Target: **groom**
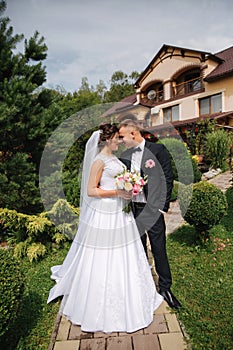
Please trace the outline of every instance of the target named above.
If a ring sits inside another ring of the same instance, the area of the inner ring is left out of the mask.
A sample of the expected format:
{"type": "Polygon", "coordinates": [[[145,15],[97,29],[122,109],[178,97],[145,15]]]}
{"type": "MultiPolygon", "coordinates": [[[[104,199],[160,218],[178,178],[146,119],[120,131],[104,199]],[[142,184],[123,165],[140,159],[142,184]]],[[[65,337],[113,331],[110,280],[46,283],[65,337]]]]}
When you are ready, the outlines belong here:
{"type": "Polygon", "coordinates": [[[134,197],[133,196],[132,207],[133,211],[144,248],[147,255],[147,233],[149,237],[152,253],[155,261],[155,265],[159,278],[159,291],[170,307],[178,309],[182,306],[173,294],[170,289],[172,282],[172,278],[166,251],[166,228],[163,214],[168,211],[173,184],[173,174],[169,155],[164,145],[149,142],[144,139],[140,133],[140,129],[136,122],[133,115],[128,115],[126,119],[121,122],[119,126],[119,136],[127,149],[121,155],[121,161],[124,162],[128,169],[132,171],[135,170],[140,172],[142,176],[147,175],[148,181],[144,188],[144,192],[134,197]]]}

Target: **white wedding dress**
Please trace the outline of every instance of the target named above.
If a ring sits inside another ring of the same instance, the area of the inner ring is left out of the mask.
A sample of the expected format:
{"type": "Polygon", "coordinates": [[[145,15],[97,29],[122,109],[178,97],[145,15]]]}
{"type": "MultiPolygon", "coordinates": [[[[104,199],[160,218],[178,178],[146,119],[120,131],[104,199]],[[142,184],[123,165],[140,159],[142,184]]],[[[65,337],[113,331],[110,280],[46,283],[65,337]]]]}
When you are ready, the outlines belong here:
{"type": "MultiPolygon", "coordinates": [[[[115,197],[113,198],[95,198],[91,203],[83,203],[78,230],[70,249],[62,265],[52,267],[52,279],[56,280],[56,284],[50,291],[48,303],[59,296],[63,296],[60,309],[60,313],[68,318],[73,324],[80,325],[82,330],[86,332],[133,332],[148,326],[153,320],[153,311],[163,302],[163,297],[157,293],[148,262],[142,245],[137,227],[132,213],[127,214],[122,210],[125,203],[121,198],[115,197]]],[[[115,175],[123,170],[123,165],[116,156],[108,157],[100,154],[95,157],[104,161],[104,168],[101,180],[100,187],[107,190],[115,188],[115,175]]]]}

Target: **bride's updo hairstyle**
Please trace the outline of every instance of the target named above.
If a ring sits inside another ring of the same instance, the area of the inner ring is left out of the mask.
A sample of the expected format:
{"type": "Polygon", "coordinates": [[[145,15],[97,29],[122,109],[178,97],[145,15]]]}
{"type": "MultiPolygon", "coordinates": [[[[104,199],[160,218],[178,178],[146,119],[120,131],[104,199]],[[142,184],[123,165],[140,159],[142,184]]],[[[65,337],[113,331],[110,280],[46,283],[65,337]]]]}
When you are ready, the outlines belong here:
{"type": "Polygon", "coordinates": [[[109,140],[113,138],[115,134],[119,131],[118,127],[114,124],[107,123],[105,124],[101,124],[99,127],[100,133],[99,146],[101,147],[105,146],[107,140],[109,140]]]}

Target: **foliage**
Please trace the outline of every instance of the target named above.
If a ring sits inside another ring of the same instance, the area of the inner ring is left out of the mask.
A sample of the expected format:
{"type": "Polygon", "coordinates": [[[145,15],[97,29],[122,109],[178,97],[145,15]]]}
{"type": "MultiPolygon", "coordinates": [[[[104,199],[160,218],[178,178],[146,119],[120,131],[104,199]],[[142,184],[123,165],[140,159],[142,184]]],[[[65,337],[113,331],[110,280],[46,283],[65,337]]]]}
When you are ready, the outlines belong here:
{"type": "Polygon", "coordinates": [[[198,122],[192,124],[192,128],[191,130],[189,129],[185,131],[185,133],[184,137],[187,143],[192,155],[203,155],[204,153],[205,143],[206,137],[206,133],[214,131],[215,126],[216,122],[212,120],[206,119],[207,120],[203,120],[197,121],[198,122]]]}
{"type": "Polygon", "coordinates": [[[51,210],[51,211],[46,212],[46,216],[55,224],[56,228],[56,232],[60,232],[61,233],[65,236],[69,238],[73,238],[77,230],[78,223],[78,219],[80,211],[79,208],[76,208],[69,204],[66,200],[61,199],[56,202],[51,210]]]}
{"type": "Polygon", "coordinates": [[[233,195],[232,188],[226,191],[226,196],[228,200],[228,210],[227,215],[223,216],[218,225],[214,226],[210,229],[210,238],[205,246],[197,245],[195,228],[187,224],[178,229],[177,231],[169,235],[167,242],[167,250],[173,277],[173,290],[175,294],[181,302],[183,307],[179,311],[178,317],[183,324],[188,335],[193,350],[202,350],[211,349],[216,350],[223,349],[228,350],[232,349],[232,321],[233,305],[231,302],[233,290],[231,274],[229,273],[232,269],[233,206],[231,205],[233,200],[233,195]]]}
{"type": "Polygon", "coordinates": [[[24,286],[23,277],[21,272],[20,267],[16,259],[12,255],[11,251],[3,249],[0,249],[0,258],[1,262],[0,269],[0,296],[1,294],[0,303],[0,338],[4,335],[10,326],[16,318],[18,311],[19,306],[22,298],[23,286],[24,286]]]}
{"type": "Polygon", "coordinates": [[[53,330],[54,324],[59,308],[60,301],[59,299],[47,305],[46,303],[49,291],[53,286],[55,282],[50,279],[51,269],[50,271],[51,266],[61,264],[67,254],[70,244],[66,243],[60,250],[54,249],[47,254],[44,258],[32,264],[28,259],[21,260],[21,268],[23,272],[25,282],[25,286],[24,290],[21,294],[21,303],[18,312],[17,318],[8,331],[0,340],[0,348],[10,350],[36,349],[47,350],[49,346],[50,338],[53,330]]]}
{"type": "MultiPolygon", "coordinates": [[[[24,40],[24,53],[16,53],[17,44],[21,42],[24,37],[23,35],[13,35],[13,27],[9,25],[10,19],[2,16],[6,7],[6,2],[1,2],[0,21],[0,103],[0,137],[1,143],[0,147],[1,173],[0,183],[2,191],[1,201],[0,205],[23,212],[34,212],[41,209],[40,197],[37,185],[38,178],[36,174],[36,168],[38,168],[41,153],[46,139],[49,123],[46,123],[43,114],[45,109],[41,95],[45,97],[46,92],[40,92],[39,88],[46,80],[46,76],[45,67],[42,66],[42,61],[47,57],[47,48],[43,37],[39,37],[38,31],[28,40],[24,40]]],[[[47,103],[46,108],[49,105],[47,97],[47,103]]]]}
{"type": "Polygon", "coordinates": [[[117,102],[121,100],[125,97],[131,95],[135,93],[134,84],[138,77],[139,77],[139,73],[135,71],[128,75],[125,73],[121,71],[117,71],[112,75],[111,79],[111,83],[110,90],[104,93],[104,102],[117,102]]]}
{"type": "Polygon", "coordinates": [[[33,243],[28,247],[27,252],[27,257],[28,257],[30,262],[38,260],[41,256],[42,258],[46,253],[46,248],[43,244],[39,243],[33,243]]]}
{"type": "Polygon", "coordinates": [[[59,200],[50,211],[41,213],[40,215],[30,215],[19,213],[14,210],[4,209],[0,209],[1,236],[1,240],[7,239],[9,244],[14,247],[14,253],[15,257],[20,258],[26,257],[31,261],[29,262],[35,261],[45,256],[45,255],[52,247],[55,243],[59,248],[66,241],[74,237],[77,230],[79,212],[79,208],[74,208],[65,200],[59,200]]]}
{"type": "Polygon", "coordinates": [[[40,194],[36,184],[37,178],[35,171],[36,167],[31,161],[29,155],[25,153],[16,153],[16,154],[8,152],[7,158],[0,155],[0,182],[1,192],[0,203],[0,207],[6,207],[11,209],[20,210],[27,213],[30,212],[32,207],[39,208],[40,194]]]}
{"type": "Polygon", "coordinates": [[[191,158],[193,170],[194,182],[195,183],[200,181],[201,179],[201,175],[202,177],[201,171],[199,169],[197,159],[196,159],[192,156],[191,158]]]}
{"type": "Polygon", "coordinates": [[[229,133],[226,131],[222,129],[218,129],[210,133],[207,133],[206,137],[205,150],[205,158],[209,161],[211,166],[215,169],[219,168],[222,170],[226,170],[228,166],[227,165],[227,158],[229,157],[230,151],[230,142],[229,133]]]}
{"type": "Polygon", "coordinates": [[[188,149],[186,144],[179,140],[174,138],[166,138],[161,141],[169,151],[171,160],[174,177],[175,180],[180,182],[184,184],[189,184],[195,182],[200,181],[201,177],[200,171],[198,170],[197,163],[193,160],[191,155],[188,149]]]}
{"type": "Polygon", "coordinates": [[[173,188],[172,190],[171,201],[175,201],[177,199],[178,193],[178,189],[180,185],[180,183],[178,181],[174,180],[173,188]]]}
{"type": "Polygon", "coordinates": [[[191,193],[191,185],[185,187],[181,190],[180,197],[180,206],[182,214],[184,218],[189,224],[194,226],[196,230],[197,238],[205,239],[208,234],[208,230],[215,225],[218,224],[222,217],[226,214],[227,206],[227,202],[225,194],[216,186],[210,183],[203,181],[201,181],[193,185],[191,193]],[[190,196],[192,196],[191,201],[188,208],[186,212],[183,211],[187,208],[186,202],[190,200],[190,196]]]}

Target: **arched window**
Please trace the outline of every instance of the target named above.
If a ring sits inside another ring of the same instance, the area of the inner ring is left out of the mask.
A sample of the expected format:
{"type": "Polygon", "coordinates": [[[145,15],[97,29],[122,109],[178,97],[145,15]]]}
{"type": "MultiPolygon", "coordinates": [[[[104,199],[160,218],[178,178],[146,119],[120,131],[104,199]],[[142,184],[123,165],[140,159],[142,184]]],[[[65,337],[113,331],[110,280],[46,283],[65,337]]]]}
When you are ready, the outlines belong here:
{"type": "Polygon", "coordinates": [[[145,101],[149,101],[155,103],[162,102],[164,98],[163,85],[161,81],[159,82],[158,82],[151,84],[144,89],[143,90],[141,94],[141,98],[145,101]]]}
{"type": "Polygon", "coordinates": [[[174,97],[197,92],[201,90],[202,88],[202,80],[201,75],[200,68],[194,68],[186,71],[181,74],[175,79],[174,78],[172,96],[174,97]]]}

